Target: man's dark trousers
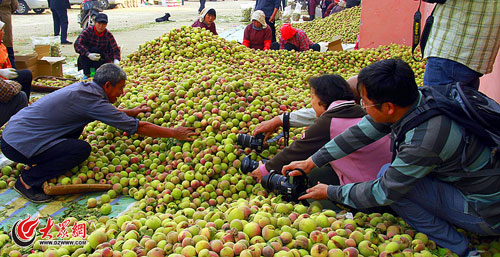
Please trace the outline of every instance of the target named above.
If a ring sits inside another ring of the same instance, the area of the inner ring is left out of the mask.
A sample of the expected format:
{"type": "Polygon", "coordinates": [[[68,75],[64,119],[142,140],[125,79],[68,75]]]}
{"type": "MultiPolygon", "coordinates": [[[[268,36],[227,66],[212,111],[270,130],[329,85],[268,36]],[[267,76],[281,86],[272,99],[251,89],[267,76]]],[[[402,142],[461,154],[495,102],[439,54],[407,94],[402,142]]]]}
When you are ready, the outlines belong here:
{"type": "Polygon", "coordinates": [[[26,69],[22,70],[17,70],[18,76],[17,78],[13,79],[13,80],[18,82],[22,86],[22,90],[26,95],[26,96],[29,101],[30,96],[32,79],[32,73],[29,69],[26,69]]]}
{"type": "Polygon", "coordinates": [[[6,103],[0,103],[0,127],[4,125],[10,118],[12,116],[18,112],[20,110],[28,105],[28,101],[26,96],[24,92],[21,91],[8,102],[6,103]]]}
{"type": "Polygon", "coordinates": [[[91,147],[86,141],[76,139],[80,136],[82,130],[77,131],[77,132],[63,136],[65,140],[34,156],[27,158],[22,154],[5,142],[2,137],[1,144],[1,149],[4,155],[9,159],[16,162],[26,164],[33,167],[30,169],[24,171],[21,175],[24,182],[30,186],[41,187],[45,181],[49,180],[63,174],[81,163],[89,157],[91,151],[91,147]]]}
{"type": "Polygon", "coordinates": [[[271,42],[276,42],[276,33],[275,22],[270,22],[269,19],[271,17],[265,17],[266,24],[271,28],[272,33],[272,37],[271,42]]]}
{"type": "Polygon", "coordinates": [[[67,9],[52,9],[51,7],[52,17],[53,15],[54,29],[54,36],[60,36],[61,43],[67,41],[68,21],[67,9]]]}

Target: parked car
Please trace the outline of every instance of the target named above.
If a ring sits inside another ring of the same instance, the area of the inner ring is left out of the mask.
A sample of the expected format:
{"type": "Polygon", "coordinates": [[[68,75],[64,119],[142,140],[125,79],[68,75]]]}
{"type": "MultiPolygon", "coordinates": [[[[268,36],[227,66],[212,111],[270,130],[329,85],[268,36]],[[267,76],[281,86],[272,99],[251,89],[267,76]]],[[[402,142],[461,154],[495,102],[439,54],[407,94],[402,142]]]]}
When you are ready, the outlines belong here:
{"type": "Polygon", "coordinates": [[[48,5],[48,1],[46,0],[19,0],[18,8],[16,11],[17,14],[27,14],[32,9],[35,13],[40,14],[44,12],[44,10],[49,8],[48,5]]]}
{"type": "MultiPolygon", "coordinates": [[[[124,2],[124,0],[99,0],[101,9],[112,9],[116,7],[116,5],[117,5],[124,2]]],[[[81,5],[83,1],[84,0],[70,0],[70,4],[76,4],[81,5]]]]}

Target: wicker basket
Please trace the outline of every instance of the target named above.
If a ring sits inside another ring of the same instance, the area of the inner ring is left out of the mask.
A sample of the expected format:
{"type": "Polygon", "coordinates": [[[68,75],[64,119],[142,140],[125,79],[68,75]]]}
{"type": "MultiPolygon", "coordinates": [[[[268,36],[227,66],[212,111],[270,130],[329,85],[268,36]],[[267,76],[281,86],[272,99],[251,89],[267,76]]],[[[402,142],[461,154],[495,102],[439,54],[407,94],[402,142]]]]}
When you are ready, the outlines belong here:
{"type": "Polygon", "coordinates": [[[65,86],[72,84],[78,81],[77,79],[64,78],[52,76],[38,76],[33,80],[31,88],[33,91],[40,92],[53,92],[63,87],[55,87],[47,86],[37,83],[38,82],[42,80],[54,80],[65,81],[68,83],[65,86]]]}

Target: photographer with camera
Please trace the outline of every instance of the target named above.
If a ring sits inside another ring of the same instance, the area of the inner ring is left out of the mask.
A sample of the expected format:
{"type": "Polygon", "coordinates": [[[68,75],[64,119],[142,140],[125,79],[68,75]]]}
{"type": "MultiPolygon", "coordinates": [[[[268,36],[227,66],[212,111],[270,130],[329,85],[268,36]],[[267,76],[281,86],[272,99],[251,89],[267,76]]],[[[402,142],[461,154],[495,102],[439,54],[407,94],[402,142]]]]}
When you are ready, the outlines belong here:
{"type": "MultiPolygon", "coordinates": [[[[500,177],[498,171],[500,160],[494,149],[474,131],[468,130],[459,122],[457,117],[452,118],[443,111],[430,117],[421,111],[437,100],[427,93],[434,88],[426,87],[418,88],[411,67],[402,60],[391,59],[376,62],[362,69],[358,77],[358,86],[362,104],[368,114],[358,123],[337,136],[306,160],[294,162],[283,167],[282,173],[297,176],[303,175],[296,169],[302,169],[307,175],[315,166],[319,167],[333,160],[340,160],[390,134],[395,140],[392,162],[381,169],[377,179],[365,182],[348,184],[341,186],[320,184],[307,190],[307,194],[298,199],[327,199],[357,208],[369,208],[377,206],[389,206],[410,225],[418,231],[426,234],[440,246],[448,248],[460,256],[466,256],[470,253],[468,238],[453,227],[456,226],[479,235],[500,235],[500,177]],[[418,124],[411,122],[421,117],[418,124]]],[[[469,94],[474,90],[465,91],[469,94]]]]}
{"type": "MultiPolygon", "coordinates": [[[[303,108],[299,110],[294,111],[289,114],[289,127],[306,127],[312,125],[317,118],[315,110],[312,108],[303,108]]],[[[284,114],[277,116],[270,120],[263,122],[254,129],[253,134],[254,137],[264,132],[265,136],[264,141],[267,141],[271,134],[275,132],[279,127],[283,126],[284,114]]],[[[352,93],[356,103],[359,104],[359,93],[356,88],[357,82],[357,75],[348,79],[347,82],[352,93]]]]}
{"type": "MultiPolygon", "coordinates": [[[[293,142],[293,143],[264,164],[260,163],[252,172],[252,176],[263,183],[264,187],[268,184],[263,177],[270,175],[268,171],[275,170],[280,171],[283,166],[293,161],[306,158],[315,152],[332,138],[358,122],[366,115],[363,109],[355,103],[355,97],[350,88],[349,84],[339,75],[325,75],[318,77],[313,77],[308,81],[311,88],[311,104],[317,118],[307,130],[302,138],[293,142]]],[[[358,151],[346,159],[330,162],[333,171],[329,168],[318,169],[308,176],[309,186],[313,186],[320,182],[330,184],[341,185],[375,179],[378,172],[382,166],[390,161],[391,155],[389,148],[389,137],[383,139],[358,151]]],[[[273,181],[272,174],[268,181],[273,181]]]]}
{"type": "Polygon", "coordinates": [[[500,1],[474,0],[423,0],[426,2],[437,3],[433,12],[434,19],[423,55],[427,58],[423,85],[434,86],[450,84],[456,82],[467,84],[475,89],[479,89],[479,78],[484,74],[491,73],[500,45],[500,18],[499,20],[500,1]]]}

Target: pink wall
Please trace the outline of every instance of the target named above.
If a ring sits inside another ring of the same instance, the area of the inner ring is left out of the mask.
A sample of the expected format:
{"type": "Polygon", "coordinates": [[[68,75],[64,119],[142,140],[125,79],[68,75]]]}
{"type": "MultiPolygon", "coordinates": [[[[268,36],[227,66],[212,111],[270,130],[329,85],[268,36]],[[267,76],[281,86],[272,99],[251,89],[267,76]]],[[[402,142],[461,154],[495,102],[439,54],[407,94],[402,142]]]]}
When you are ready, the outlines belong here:
{"type": "MultiPolygon", "coordinates": [[[[365,48],[372,48],[393,43],[402,44],[412,46],[412,38],[413,16],[418,7],[419,0],[362,0],[362,6],[360,36],[360,47],[365,48]]],[[[497,60],[494,67],[493,73],[485,75],[481,80],[480,90],[500,103],[500,57],[497,56],[497,60]]],[[[422,28],[426,18],[432,11],[433,5],[422,2],[421,10],[422,16],[422,28]]]]}

